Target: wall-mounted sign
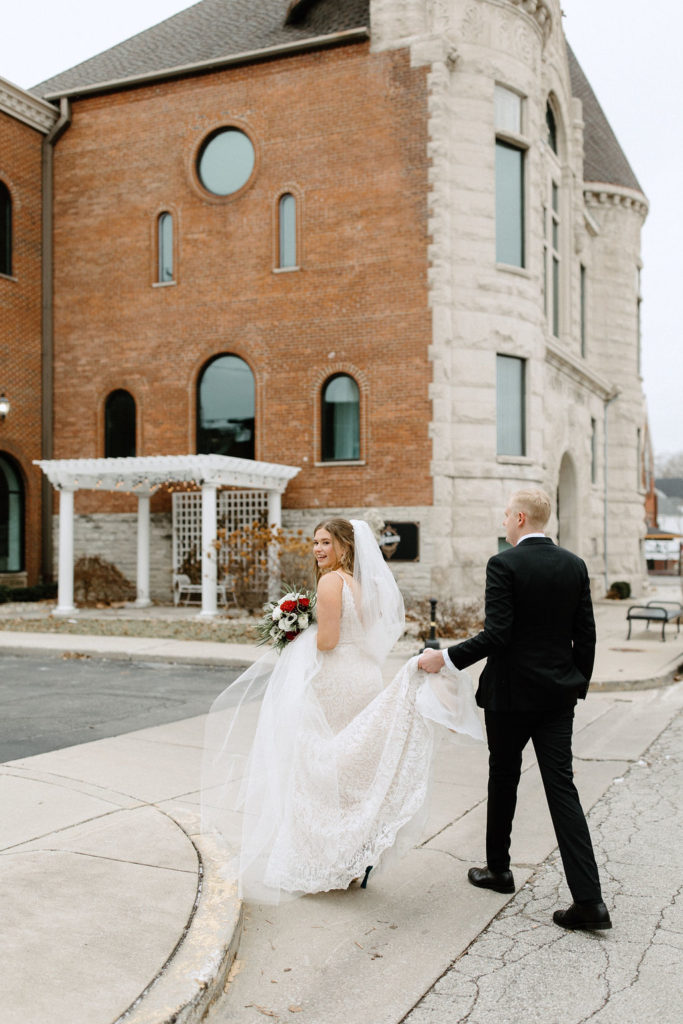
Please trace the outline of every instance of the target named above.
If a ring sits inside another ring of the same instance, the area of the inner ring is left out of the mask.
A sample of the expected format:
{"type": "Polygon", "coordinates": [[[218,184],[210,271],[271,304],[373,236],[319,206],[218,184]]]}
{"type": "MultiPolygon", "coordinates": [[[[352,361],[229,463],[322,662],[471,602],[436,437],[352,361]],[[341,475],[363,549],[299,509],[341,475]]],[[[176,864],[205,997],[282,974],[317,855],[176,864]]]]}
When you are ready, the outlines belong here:
{"type": "Polygon", "coordinates": [[[393,521],[386,523],[379,539],[380,546],[386,561],[419,561],[419,523],[413,522],[399,522],[393,521]]]}

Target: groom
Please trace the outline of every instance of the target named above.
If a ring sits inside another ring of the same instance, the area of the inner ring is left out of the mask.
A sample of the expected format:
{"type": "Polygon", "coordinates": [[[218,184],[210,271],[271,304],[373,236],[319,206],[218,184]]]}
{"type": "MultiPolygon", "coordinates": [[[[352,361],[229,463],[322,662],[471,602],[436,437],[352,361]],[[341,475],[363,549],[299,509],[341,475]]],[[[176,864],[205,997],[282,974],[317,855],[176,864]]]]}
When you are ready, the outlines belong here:
{"type": "Polygon", "coordinates": [[[505,513],[506,539],[512,547],[490,558],[486,569],[485,628],[477,635],[444,651],[428,649],[419,658],[419,668],[436,673],[445,666],[463,669],[486,656],[477,694],[477,703],[484,708],[489,752],[489,770],[486,845],[487,867],[470,869],[467,876],[472,885],[505,893],[515,891],[509,852],[523,750],[530,738],[533,743],[569,888],[574,901],[568,909],[555,911],[553,921],[568,929],[610,929],[610,916],[602,899],[599,877],[588,828],[572,777],[572,727],[576,700],[585,698],[594,663],[595,628],[587,569],[583,560],[554,544],[543,532],[551,513],[550,499],[543,491],[531,489],[514,492],[505,513]]]}

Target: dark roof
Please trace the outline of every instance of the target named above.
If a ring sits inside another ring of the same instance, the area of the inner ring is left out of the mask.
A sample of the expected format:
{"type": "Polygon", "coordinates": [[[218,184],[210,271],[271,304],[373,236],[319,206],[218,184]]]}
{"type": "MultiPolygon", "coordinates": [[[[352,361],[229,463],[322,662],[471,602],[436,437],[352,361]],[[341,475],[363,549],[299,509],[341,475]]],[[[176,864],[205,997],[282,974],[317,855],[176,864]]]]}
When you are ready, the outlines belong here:
{"type": "Polygon", "coordinates": [[[320,0],[299,5],[294,24],[285,24],[289,5],[288,0],[202,0],[187,9],[84,62],[37,85],[29,91],[40,97],[76,91],[85,87],[184,66],[352,29],[369,26],[369,0],[320,0]]]}
{"type": "Polygon", "coordinates": [[[582,102],[584,125],[584,182],[603,182],[636,190],[642,193],[642,189],[593,91],[569,44],[567,46],[572,92],[582,102]]]}
{"type": "Polygon", "coordinates": [[[683,498],[683,478],[655,478],[655,488],[671,498],[683,498]]]}
{"type": "MultiPolygon", "coordinates": [[[[200,63],[352,29],[370,26],[369,0],[201,0],[189,8],[86,61],[34,87],[31,92],[40,97],[74,92],[87,87],[200,63]]],[[[584,180],[607,183],[642,190],[569,44],[567,48],[573,94],[582,101],[584,121],[584,180]]]]}

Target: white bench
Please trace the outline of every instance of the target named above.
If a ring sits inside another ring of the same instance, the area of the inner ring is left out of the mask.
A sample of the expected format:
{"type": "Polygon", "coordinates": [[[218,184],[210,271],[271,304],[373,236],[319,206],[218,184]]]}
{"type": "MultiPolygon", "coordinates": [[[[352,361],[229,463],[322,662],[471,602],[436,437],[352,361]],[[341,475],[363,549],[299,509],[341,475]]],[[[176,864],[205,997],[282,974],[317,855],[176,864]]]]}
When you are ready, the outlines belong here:
{"type": "MultiPolygon", "coordinates": [[[[202,590],[202,585],[192,583],[190,578],[187,574],[173,573],[173,597],[175,606],[195,604],[195,594],[201,604],[202,590]]],[[[225,577],[223,582],[216,583],[217,603],[227,606],[229,597],[235,607],[239,607],[231,577],[225,577]]]]}

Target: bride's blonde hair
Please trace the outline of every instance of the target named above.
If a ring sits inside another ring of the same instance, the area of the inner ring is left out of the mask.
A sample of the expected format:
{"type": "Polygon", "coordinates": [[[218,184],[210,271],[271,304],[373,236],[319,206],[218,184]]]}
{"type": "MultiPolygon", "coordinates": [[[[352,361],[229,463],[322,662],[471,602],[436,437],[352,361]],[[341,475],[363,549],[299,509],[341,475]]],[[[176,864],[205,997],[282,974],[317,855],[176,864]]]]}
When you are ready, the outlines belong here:
{"type": "MultiPolygon", "coordinates": [[[[334,540],[338,542],[342,549],[340,560],[340,567],[349,574],[353,574],[354,568],[355,544],[353,527],[350,521],[342,518],[332,518],[318,523],[314,530],[314,535],[321,529],[325,529],[334,540]]],[[[316,583],[320,578],[322,574],[316,561],[316,583]]]]}

